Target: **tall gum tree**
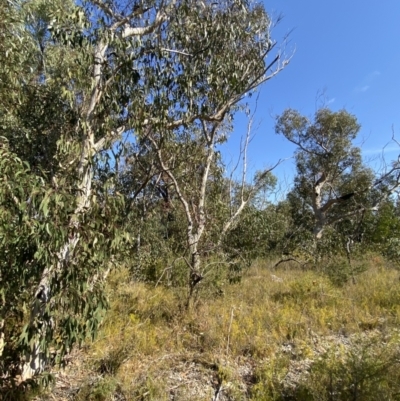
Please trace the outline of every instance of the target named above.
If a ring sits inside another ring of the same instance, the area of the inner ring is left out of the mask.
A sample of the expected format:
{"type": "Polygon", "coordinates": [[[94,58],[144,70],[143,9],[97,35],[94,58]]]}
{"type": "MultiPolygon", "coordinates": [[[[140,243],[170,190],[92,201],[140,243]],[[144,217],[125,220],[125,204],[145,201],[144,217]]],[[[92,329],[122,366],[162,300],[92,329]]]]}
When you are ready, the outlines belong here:
{"type": "MultiPolygon", "coordinates": [[[[149,140],[156,155],[160,169],[169,179],[183,208],[186,219],[186,236],[188,252],[187,263],[189,271],[189,287],[188,306],[192,298],[194,289],[203,278],[203,272],[201,264],[200,245],[208,228],[207,205],[207,189],[210,182],[210,173],[216,161],[216,146],[222,142],[231,128],[233,116],[244,97],[277,74],[289,61],[280,59],[280,54],[274,51],[274,44],[270,37],[271,21],[263,8],[259,5],[250,6],[243,2],[235,2],[229,7],[228,2],[210,3],[186,2],[184,7],[179,8],[175,17],[171,19],[171,35],[166,37],[166,44],[162,46],[164,54],[157,62],[147,62],[145,75],[159,77],[166,83],[157,87],[156,92],[150,96],[157,101],[149,105],[146,119],[153,122],[144,128],[143,133],[149,140]],[[187,174],[180,176],[175,168],[177,160],[172,149],[174,145],[187,161],[187,174]],[[189,38],[183,33],[183,27],[189,27],[197,35],[189,38]],[[179,120],[171,118],[171,104],[179,120]],[[179,97],[171,97],[170,92],[179,93],[179,97]],[[231,29],[226,29],[230,23],[231,29]]],[[[224,236],[230,230],[252,195],[264,184],[270,168],[256,175],[253,191],[245,192],[246,183],[242,181],[241,201],[237,208],[221,227],[216,245],[220,246],[224,236]]]]}
{"type": "Polygon", "coordinates": [[[312,212],[313,220],[313,233],[316,240],[321,239],[325,228],[346,219],[350,219],[366,210],[377,210],[380,204],[399,187],[399,163],[393,163],[391,168],[381,174],[377,174],[363,164],[361,156],[361,150],[352,143],[359,131],[360,127],[355,117],[343,109],[335,113],[325,107],[316,112],[313,122],[296,111],[289,109],[277,118],[276,133],[281,134],[297,146],[295,155],[297,172],[295,179],[295,186],[291,196],[302,198],[312,212]]]}

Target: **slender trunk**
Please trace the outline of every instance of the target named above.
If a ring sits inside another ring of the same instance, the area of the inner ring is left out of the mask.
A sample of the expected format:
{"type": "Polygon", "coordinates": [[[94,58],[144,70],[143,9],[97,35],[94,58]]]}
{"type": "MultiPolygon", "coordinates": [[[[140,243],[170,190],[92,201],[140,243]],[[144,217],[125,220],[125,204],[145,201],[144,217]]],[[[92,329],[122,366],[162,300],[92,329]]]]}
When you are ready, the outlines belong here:
{"type": "Polygon", "coordinates": [[[328,179],[325,173],[322,173],[320,177],[317,181],[313,186],[312,195],[312,205],[314,216],[315,221],[313,231],[314,237],[317,241],[321,239],[324,228],[326,224],[325,211],[326,205],[322,206],[321,192],[324,186],[328,179]]]}
{"type": "Polygon", "coordinates": [[[213,143],[216,127],[214,127],[212,131],[212,139],[207,138],[208,144],[206,164],[203,172],[199,194],[198,209],[198,223],[194,235],[193,230],[193,220],[189,213],[187,217],[188,222],[187,237],[189,245],[189,250],[191,255],[190,266],[188,305],[189,308],[191,303],[192,302],[196,286],[203,279],[203,275],[201,273],[201,258],[198,250],[198,246],[200,239],[204,233],[206,221],[205,206],[206,208],[206,192],[207,182],[211,165],[215,154],[213,148],[213,143]]]}
{"type": "Polygon", "coordinates": [[[216,129],[218,125],[211,130],[211,137],[205,134],[207,141],[207,153],[206,164],[201,179],[201,184],[199,190],[199,198],[197,206],[197,216],[195,211],[190,210],[188,198],[184,193],[181,186],[169,165],[166,163],[161,150],[156,141],[150,136],[149,137],[157,153],[158,160],[162,169],[168,176],[171,180],[176,191],[179,200],[183,206],[187,222],[186,237],[190,254],[190,259],[187,263],[189,268],[189,286],[188,297],[186,305],[189,309],[192,302],[195,289],[197,285],[203,278],[201,271],[201,258],[198,249],[198,244],[202,236],[205,229],[206,217],[205,211],[206,203],[206,190],[208,177],[214,154],[213,146],[216,129]],[[197,220],[196,228],[194,223],[197,220]]]}
{"type": "Polygon", "coordinates": [[[79,227],[80,216],[85,212],[90,205],[90,199],[93,174],[90,161],[92,156],[90,140],[88,138],[83,145],[80,162],[78,168],[79,183],[77,187],[79,195],[74,213],[70,220],[69,225],[72,230],[72,234],[67,241],[61,248],[57,254],[57,261],[44,269],[36,292],[34,301],[32,303],[30,321],[30,329],[36,339],[21,368],[21,379],[24,381],[44,371],[49,362],[47,357],[40,344],[44,339],[46,332],[53,323],[45,317],[45,311],[47,306],[51,300],[51,283],[55,275],[67,267],[73,255],[80,238],[78,229],[79,227]]]}
{"type": "Polygon", "coordinates": [[[4,324],[5,320],[2,318],[0,321],[0,357],[2,356],[5,344],[4,337],[5,337],[4,330],[4,324]]]}
{"type": "Polygon", "coordinates": [[[41,279],[31,309],[30,330],[34,333],[35,341],[23,365],[21,374],[22,380],[26,380],[43,371],[48,363],[48,360],[40,345],[51,322],[45,320],[44,312],[51,298],[51,282],[57,272],[61,271],[67,267],[72,257],[79,240],[79,226],[81,217],[90,206],[93,174],[91,162],[93,156],[100,144],[94,144],[94,138],[93,123],[94,113],[102,95],[101,81],[102,73],[102,65],[108,45],[107,43],[100,42],[96,47],[94,54],[96,62],[93,67],[92,86],[92,90],[88,103],[88,107],[84,122],[86,129],[82,142],[82,146],[79,163],[77,169],[77,190],[78,194],[75,211],[69,222],[69,227],[72,232],[68,240],[61,248],[57,255],[58,260],[43,271],[41,279]]]}
{"type": "Polygon", "coordinates": [[[352,279],[352,282],[355,286],[356,282],[356,279],[354,274],[354,270],[351,257],[351,247],[353,243],[353,240],[349,237],[347,240],[345,248],[348,262],[352,279]]]}
{"type": "Polygon", "coordinates": [[[187,308],[191,307],[197,285],[203,278],[201,271],[201,260],[200,255],[198,251],[198,239],[196,235],[190,235],[190,245],[189,243],[190,258],[189,289],[187,304],[187,308]]]}
{"type": "Polygon", "coordinates": [[[324,230],[327,222],[326,221],[325,215],[322,211],[317,209],[318,210],[314,210],[314,218],[315,220],[313,229],[313,233],[314,237],[317,241],[321,239],[324,230]]]}

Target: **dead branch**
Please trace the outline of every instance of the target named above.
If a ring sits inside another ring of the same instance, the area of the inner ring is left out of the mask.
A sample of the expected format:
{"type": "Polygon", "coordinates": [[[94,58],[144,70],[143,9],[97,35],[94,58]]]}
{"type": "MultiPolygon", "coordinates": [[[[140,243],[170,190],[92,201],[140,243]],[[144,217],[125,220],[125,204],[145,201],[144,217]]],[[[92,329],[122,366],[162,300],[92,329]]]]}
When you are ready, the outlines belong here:
{"type": "Polygon", "coordinates": [[[302,268],[306,266],[309,262],[305,262],[303,263],[292,257],[289,258],[280,260],[280,261],[276,263],[273,267],[274,269],[281,264],[286,262],[293,261],[299,264],[302,268]]]}

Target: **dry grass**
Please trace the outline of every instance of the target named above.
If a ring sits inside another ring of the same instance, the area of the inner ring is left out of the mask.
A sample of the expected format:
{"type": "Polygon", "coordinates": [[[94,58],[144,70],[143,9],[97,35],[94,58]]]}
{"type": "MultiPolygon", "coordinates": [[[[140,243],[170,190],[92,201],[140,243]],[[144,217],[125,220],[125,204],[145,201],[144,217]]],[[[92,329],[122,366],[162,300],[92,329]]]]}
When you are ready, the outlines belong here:
{"type": "Polygon", "coordinates": [[[225,382],[225,394],[231,394],[226,399],[261,400],[247,391],[252,381],[257,381],[257,370],[266,362],[282,367],[275,373],[281,376],[288,366],[288,357],[282,355],[281,348],[286,344],[296,344],[296,358],[312,358],[315,353],[314,339],[338,335],[349,335],[375,330],[387,334],[398,325],[400,316],[400,297],[399,272],[386,266],[380,257],[370,257],[366,271],[358,276],[355,286],[350,282],[337,287],[325,276],[315,272],[303,271],[287,264],[275,272],[271,270],[273,263],[259,262],[246,272],[240,284],[224,285],[224,290],[220,295],[198,300],[195,310],[187,311],[183,309],[185,291],[130,282],[127,271],[121,270],[113,275],[109,287],[112,307],[95,342],[89,345],[85,354],[85,364],[92,374],[102,377],[102,386],[98,391],[102,396],[82,392],[74,399],[111,400],[111,394],[120,393],[128,400],[194,400],[211,399],[213,393],[225,382]]]}

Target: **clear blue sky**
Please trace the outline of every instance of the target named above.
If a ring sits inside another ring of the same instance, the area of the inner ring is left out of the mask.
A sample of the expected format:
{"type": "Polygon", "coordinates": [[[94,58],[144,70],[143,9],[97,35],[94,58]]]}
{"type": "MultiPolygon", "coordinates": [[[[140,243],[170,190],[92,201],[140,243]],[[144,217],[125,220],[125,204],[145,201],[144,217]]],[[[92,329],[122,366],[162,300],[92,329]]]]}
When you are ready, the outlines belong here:
{"type": "MultiPolygon", "coordinates": [[[[280,158],[291,156],[294,148],[284,138],[274,134],[274,116],[281,114],[285,108],[294,108],[311,118],[321,103],[318,99],[318,93],[324,92],[325,103],[333,110],[345,109],[355,115],[362,127],[356,145],[361,146],[366,160],[378,155],[384,145],[390,142],[393,125],[396,136],[400,141],[400,0],[394,0],[304,0],[264,0],[265,8],[272,16],[283,15],[283,19],[273,31],[272,36],[280,45],[284,36],[291,31],[286,49],[287,56],[293,53],[291,63],[277,76],[262,86],[255,120],[260,123],[256,136],[251,144],[249,155],[249,168],[258,169],[272,164],[280,158]]],[[[226,160],[237,155],[240,134],[245,131],[245,118],[241,116],[236,119],[234,132],[224,150],[226,160]]],[[[293,163],[288,161],[275,172],[279,178],[292,177],[294,173],[293,163]]],[[[396,158],[400,150],[395,144],[390,144],[385,155],[388,160],[396,158]]]]}

